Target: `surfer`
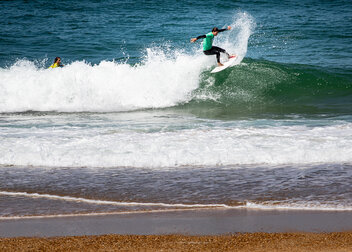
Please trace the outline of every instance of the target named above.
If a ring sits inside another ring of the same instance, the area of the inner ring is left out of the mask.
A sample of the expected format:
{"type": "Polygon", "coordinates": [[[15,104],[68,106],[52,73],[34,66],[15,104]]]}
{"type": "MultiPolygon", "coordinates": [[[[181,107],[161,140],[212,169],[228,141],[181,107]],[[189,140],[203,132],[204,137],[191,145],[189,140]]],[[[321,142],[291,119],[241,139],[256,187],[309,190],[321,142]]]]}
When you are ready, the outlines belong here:
{"type": "Polygon", "coordinates": [[[227,29],[219,29],[216,27],[215,26],[212,30],[212,32],[210,32],[205,35],[198,36],[197,38],[191,38],[191,41],[192,43],[198,40],[199,39],[204,38],[203,47],[203,53],[206,55],[216,55],[218,66],[223,66],[223,65],[220,61],[220,53],[224,53],[229,57],[227,58],[231,58],[235,57],[235,55],[231,55],[226,52],[227,51],[221,48],[212,45],[214,37],[218,35],[219,32],[221,32],[232,29],[231,28],[231,26],[228,26],[227,29]]]}
{"type": "Polygon", "coordinates": [[[65,65],[61,64],[61,58],[60,57],[56,57],[53,64],[48,68],[64,67],[63,66],[65,65]]]}

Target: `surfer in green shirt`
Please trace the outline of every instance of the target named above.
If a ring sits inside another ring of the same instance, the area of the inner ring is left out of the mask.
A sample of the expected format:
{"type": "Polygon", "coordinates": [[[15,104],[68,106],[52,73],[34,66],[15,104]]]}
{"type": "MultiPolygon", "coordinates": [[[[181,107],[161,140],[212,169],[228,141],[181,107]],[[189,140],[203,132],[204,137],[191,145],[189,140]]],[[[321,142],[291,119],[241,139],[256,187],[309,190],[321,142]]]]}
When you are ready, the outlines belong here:
{"type": "Polygon", "coordinates": [[[231,28],[231,26],[228,26],[227,29],[219,29],[216,27],[215,26],[212,30],[212,32],[210,32],[205,35],[198,36],[197,38],[192,38],[191,41],[192,43],[198,40],[199,39],[204,38],[203,45],[203,53],[206,55],[216,55],[218,66],[223,66],[223,65],[220,61],[220,53],[224,53],[227,54],[228,58],[232,58],[236,56],[235,55],[231,55],[226,52],[227,51],[221,48],[212,45],[214,37],[218,35],[219,32],[221,32],[232,29],[231,28]]]}

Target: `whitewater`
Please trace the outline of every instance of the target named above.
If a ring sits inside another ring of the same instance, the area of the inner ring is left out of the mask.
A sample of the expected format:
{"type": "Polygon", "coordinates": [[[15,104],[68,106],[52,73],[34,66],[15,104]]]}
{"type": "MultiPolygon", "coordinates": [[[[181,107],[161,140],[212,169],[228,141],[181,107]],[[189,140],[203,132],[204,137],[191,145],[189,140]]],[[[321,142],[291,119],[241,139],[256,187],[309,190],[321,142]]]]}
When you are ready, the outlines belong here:
{"type": "MultiPolygon", "coordinates": [[[[22,118],[17,117],[12,126],[1,130],[0,165],[38,166],[59,167],[144,167],[148,168],[202,166],[218,166],[244,164],[268,164],[272,165],[285,164],[335,163],[352,163],[352,123],[340,123],[336,121],[333,125],[323,126],[289,125],[293,122],[276,121],[274,126],[272,122],[257,121],[250,124],[244,122],[220,123],[216,121],[191,119],[194,125],[185,125],[176,121],[180,115],[156,113],[152,117],[140,112],[127,117],[140,117],[135,126],[125,125],[124,115],[78,115],[79,120],[70,115],[47,115],[29,122],[22,118]],[[141,124],[154,123],[148,127],[139,128],[141,124]],[[168,122],[160,122],[159,116],[168,122]],[[69,125],[61,121],[70,121],[69,125]]],[[[2,116],[2,121],[6,121],[6,117],[2,116]]]]}

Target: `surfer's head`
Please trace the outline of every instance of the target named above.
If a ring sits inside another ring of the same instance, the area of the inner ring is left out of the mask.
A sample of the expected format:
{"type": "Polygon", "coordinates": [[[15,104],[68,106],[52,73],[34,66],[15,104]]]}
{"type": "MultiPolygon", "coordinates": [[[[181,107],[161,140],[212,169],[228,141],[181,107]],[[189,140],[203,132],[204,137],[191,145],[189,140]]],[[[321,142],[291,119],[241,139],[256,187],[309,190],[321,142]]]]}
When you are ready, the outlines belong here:
{"type": "Polygon", "coordinates": [[[54,60],[54,63],[61,63],[61,58],[60,57],[56,57],[54,60]]]}
{"type": "Polygon", "coordinates": [[[215,26],[212,30],[213,35],[216,36],[217,36],[218,32],[219,34],[219,29],[216,27],[215,26]]]}

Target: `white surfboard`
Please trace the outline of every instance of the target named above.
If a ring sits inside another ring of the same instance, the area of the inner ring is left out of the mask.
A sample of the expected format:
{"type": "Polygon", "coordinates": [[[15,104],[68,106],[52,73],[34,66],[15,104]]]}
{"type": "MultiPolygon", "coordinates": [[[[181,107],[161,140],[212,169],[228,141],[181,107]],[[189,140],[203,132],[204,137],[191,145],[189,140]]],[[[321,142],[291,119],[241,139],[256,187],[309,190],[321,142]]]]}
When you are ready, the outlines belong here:
{"type": "Polygon", "coordinates": [[[214,68],[211,72],[212,73],[216,73],[221,71],[231,66],[236,65],[235,62],[237,60],[237,56],[234,57],[229,59],[227,62],[223,63],[223,66],[218,66],[214,68]]]}

